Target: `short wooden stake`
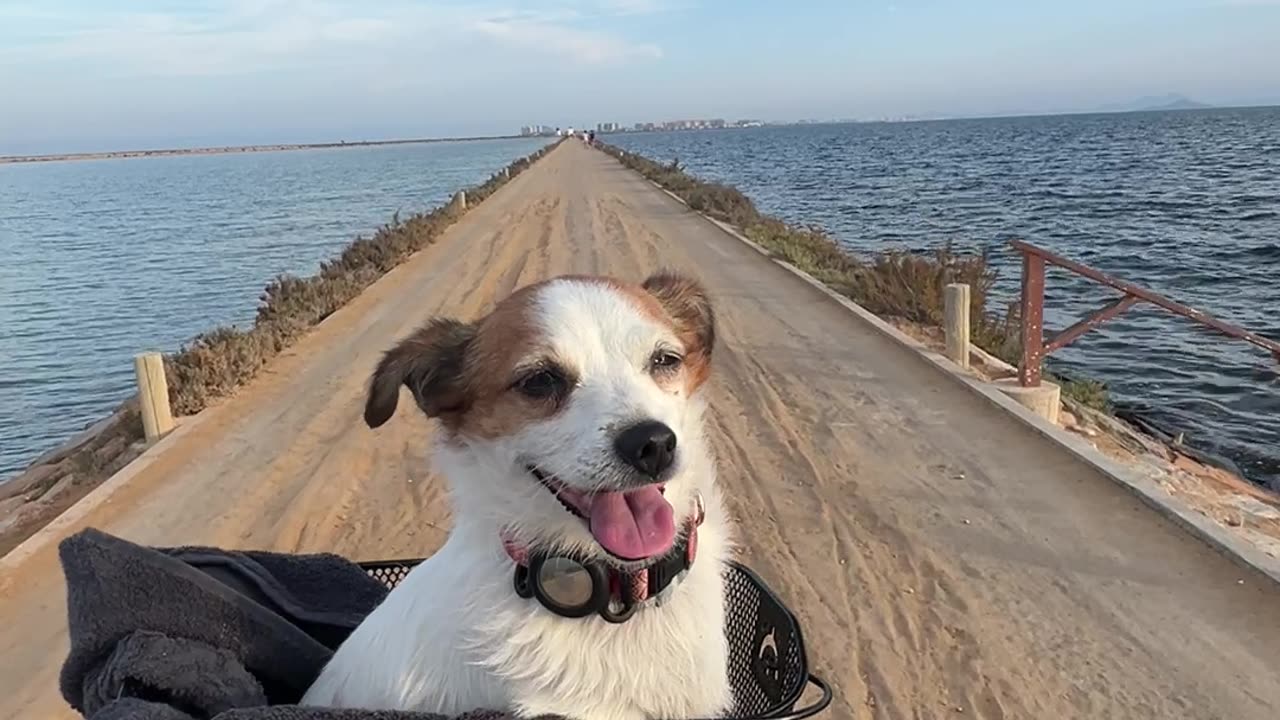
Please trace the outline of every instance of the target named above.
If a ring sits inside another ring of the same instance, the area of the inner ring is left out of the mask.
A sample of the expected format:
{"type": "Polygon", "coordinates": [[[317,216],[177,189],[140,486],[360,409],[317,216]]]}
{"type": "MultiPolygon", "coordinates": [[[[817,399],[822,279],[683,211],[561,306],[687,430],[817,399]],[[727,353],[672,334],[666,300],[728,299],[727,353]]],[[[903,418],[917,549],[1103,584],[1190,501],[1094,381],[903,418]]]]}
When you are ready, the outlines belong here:
{"type": "Polygon", "coordinates": [[[157,352],[147,352],[135,356],[134,362],[140,402],[140,411],[146,440],[150,442],[155,441],[172,430],[175,426],[170,408],[167,382],[162,355],[157,352]]]}
{"type": "Polygon", "coordinates": [[[954,283],[946,286],[944,292],[946,354],[948,358],[963,368],[970,367],[970,285],[961,283],[954,283]]]}

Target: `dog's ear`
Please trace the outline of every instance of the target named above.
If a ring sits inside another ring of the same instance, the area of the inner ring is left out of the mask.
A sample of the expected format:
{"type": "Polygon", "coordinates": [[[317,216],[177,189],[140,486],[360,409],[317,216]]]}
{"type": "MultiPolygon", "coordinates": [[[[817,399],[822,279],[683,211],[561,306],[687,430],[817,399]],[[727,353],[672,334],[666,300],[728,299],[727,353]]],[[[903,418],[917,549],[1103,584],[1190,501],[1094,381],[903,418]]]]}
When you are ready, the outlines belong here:
{"type": "Polygon", "coordinates": [[[657,299],[676,324],[687,352],[700,354],[704,364],[709,364],[716,337],[714,312],[709,298],[702,284],[694,279],[671,270],[663,270],[651,275],[641,286],[657,299]]]}
{"type": "Polygon", "coordinates": [[[475,335],[475,326],[455,320],[439,318],[433,320],[384,354],[371,379],[364,414],[365,422],[372,428],[378,427],[391,418],[398,403],[399,389],[402,384],[409,388],[419,406],[429,418],[460,409],[465,401],[465,386],[463,374],[467,349],[475,335]]]}

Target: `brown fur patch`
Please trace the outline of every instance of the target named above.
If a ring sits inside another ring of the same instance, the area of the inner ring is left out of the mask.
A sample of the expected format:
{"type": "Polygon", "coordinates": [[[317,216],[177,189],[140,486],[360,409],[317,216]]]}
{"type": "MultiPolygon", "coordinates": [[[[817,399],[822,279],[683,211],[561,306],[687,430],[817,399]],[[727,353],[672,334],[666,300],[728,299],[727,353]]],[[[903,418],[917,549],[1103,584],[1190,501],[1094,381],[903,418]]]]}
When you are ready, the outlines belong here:
{"type": "Polygon", "coordinates": [[[475,327],[450,319],[436,318],[384,354],[371,379],[364,415],[367,424],[372,428],[380,426],[392,417],[398,404],[400,385],[408,386],[423,412],[431,418],[456,411],[466,403],[465,390],[460,380],[468,345],[475,337],[475,327]]]}
{"type": "Polygon", "coordinates": [[[531,357],[558,364],[568,375],[573,371],[557,361],[553,348],[547,347],[534,321],[533,307],[538,291],[551,282],[562,280],[602,284],[632,299],[637,310],[673,328],[685,351],[684,363],[671,380],[654,377],[662,387],[682,381],[685,392],[690,394],[708,379],[714,336],[714,319],[705,293],[698,282],[673,272],[656,273],[640,287],[603,276],[566,275],[522,287],[497,304],[486,317],[469,324],[449,319],[435,319],[386,353],[372,378],[364,415],[371,428],[385,423],[395,412],[400,384],[408,386],[419,406],[428,416],[438,418],[450,436],[491,439],[517,433],[523,426],[554,416],[563,406],[563,398],[535,399],[513,389],[517,364],[531,357]]]}
{"type": "Polygon", "coordinates": [[[515,433],[527,424],[553,416],[562,406],[554,402],[531,399],[512,389],[513,371],[520,360],[533,356],[552,357],[552,348],[541,346],[542,338],[533,323],[532,308],[537,292],[546,282],[541,282],[519,289],[498,304],[492,312],[479,322],[475,339],[470,347],[465,367],[465,386],[469,401],[466,411],[441,418],[446,428],[452,433],[463,436],[490,439],[515,433]]]}
{"type": "Polygon", "coordinates": [[[619,293],[634,301],[636,308],[643,314],[663,324],[672,325],[672,320],[656,297],[640,286],[622,281],[609,276],[569,274],[557,277],[552,280],[563,280],[600,285],[619,293]]]}
{"type": "Polygon", "coordinates": [[[674,390],[677,386],[672,382],[682,380],[685,393],[690,395],[708,380],[711,370],[711,353],[715,340],[714,314],[706,291],[697,280],[672,270],[662,270],[652,275],[639,286],[605,276],[569,275],[562,278],[605,285],[632,300],[637,310],[656,321],[673,328],[685,351],[685,360],[680,372],[667,378],[655,376],[655,382],[665,389],[674,390]]]}
{"type": "Polygon", "coordinates": [[[690,394],[703,384],[710,376],[712,351],[715,343],[715,323],[713,309],[705,290],[697,280],[670,270],[664,270],[654,274],[644,281],[642,288],[657,301],[673,325],[686,351],[684,369],[686,389],[690,394]]]}

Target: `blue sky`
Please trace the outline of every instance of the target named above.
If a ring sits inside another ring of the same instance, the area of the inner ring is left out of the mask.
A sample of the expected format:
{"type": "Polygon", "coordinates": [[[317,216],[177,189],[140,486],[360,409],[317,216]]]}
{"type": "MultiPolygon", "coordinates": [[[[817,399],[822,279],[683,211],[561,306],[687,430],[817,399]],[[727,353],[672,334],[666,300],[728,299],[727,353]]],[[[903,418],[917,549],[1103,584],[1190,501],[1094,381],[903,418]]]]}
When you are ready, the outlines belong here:
{"type": "Polygon", "coordinates": [[[1171,92],[1217,104],[1280,104],[1280,0],[890,0],[862,1],[565,0],[521,3],[514,0],[166,0],[0,0],[0,153],[64,151],[144,146],[507,133],[526,123],[572,124],[698,117],[786,119],[929,114],[974,115],[1085,110],[1171,92]]]}

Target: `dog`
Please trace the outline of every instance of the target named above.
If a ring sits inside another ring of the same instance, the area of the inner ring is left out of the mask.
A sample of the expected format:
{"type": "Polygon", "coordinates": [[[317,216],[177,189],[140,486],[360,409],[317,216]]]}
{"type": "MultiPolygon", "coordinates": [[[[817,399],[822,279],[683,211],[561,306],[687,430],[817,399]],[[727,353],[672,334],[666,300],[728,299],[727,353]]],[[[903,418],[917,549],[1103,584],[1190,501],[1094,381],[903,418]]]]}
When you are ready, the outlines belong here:
{"type": "Polygon", "coordinates": [[[450,716],[478,709],[595,720],[720,717],[732,707],[722,578],[734,542],[703,429],[704,393],[716,337],[713,308],[701,283],[678,272],[660,271],[638,284],[597,276],[562,276],[520,288],[475,322],[436,318],[384,354],[370,381],[364,419],[374,429],[391,419],[403,384],[425,414],[439,422],[432,458],[448,484],[455,524],[441,549],[413,570],[342,644],[303,699],[304,705],[431,712],[450,716]],[[536,551],[576,557],[607,569],[610,614],[630,603],[630,617],[621,623],[599,614],[566,618],[517,590],[520,574],[536,551]],[[635,588],[654,581],[658,558],[680,571],[655,597],[635,588]]]}

